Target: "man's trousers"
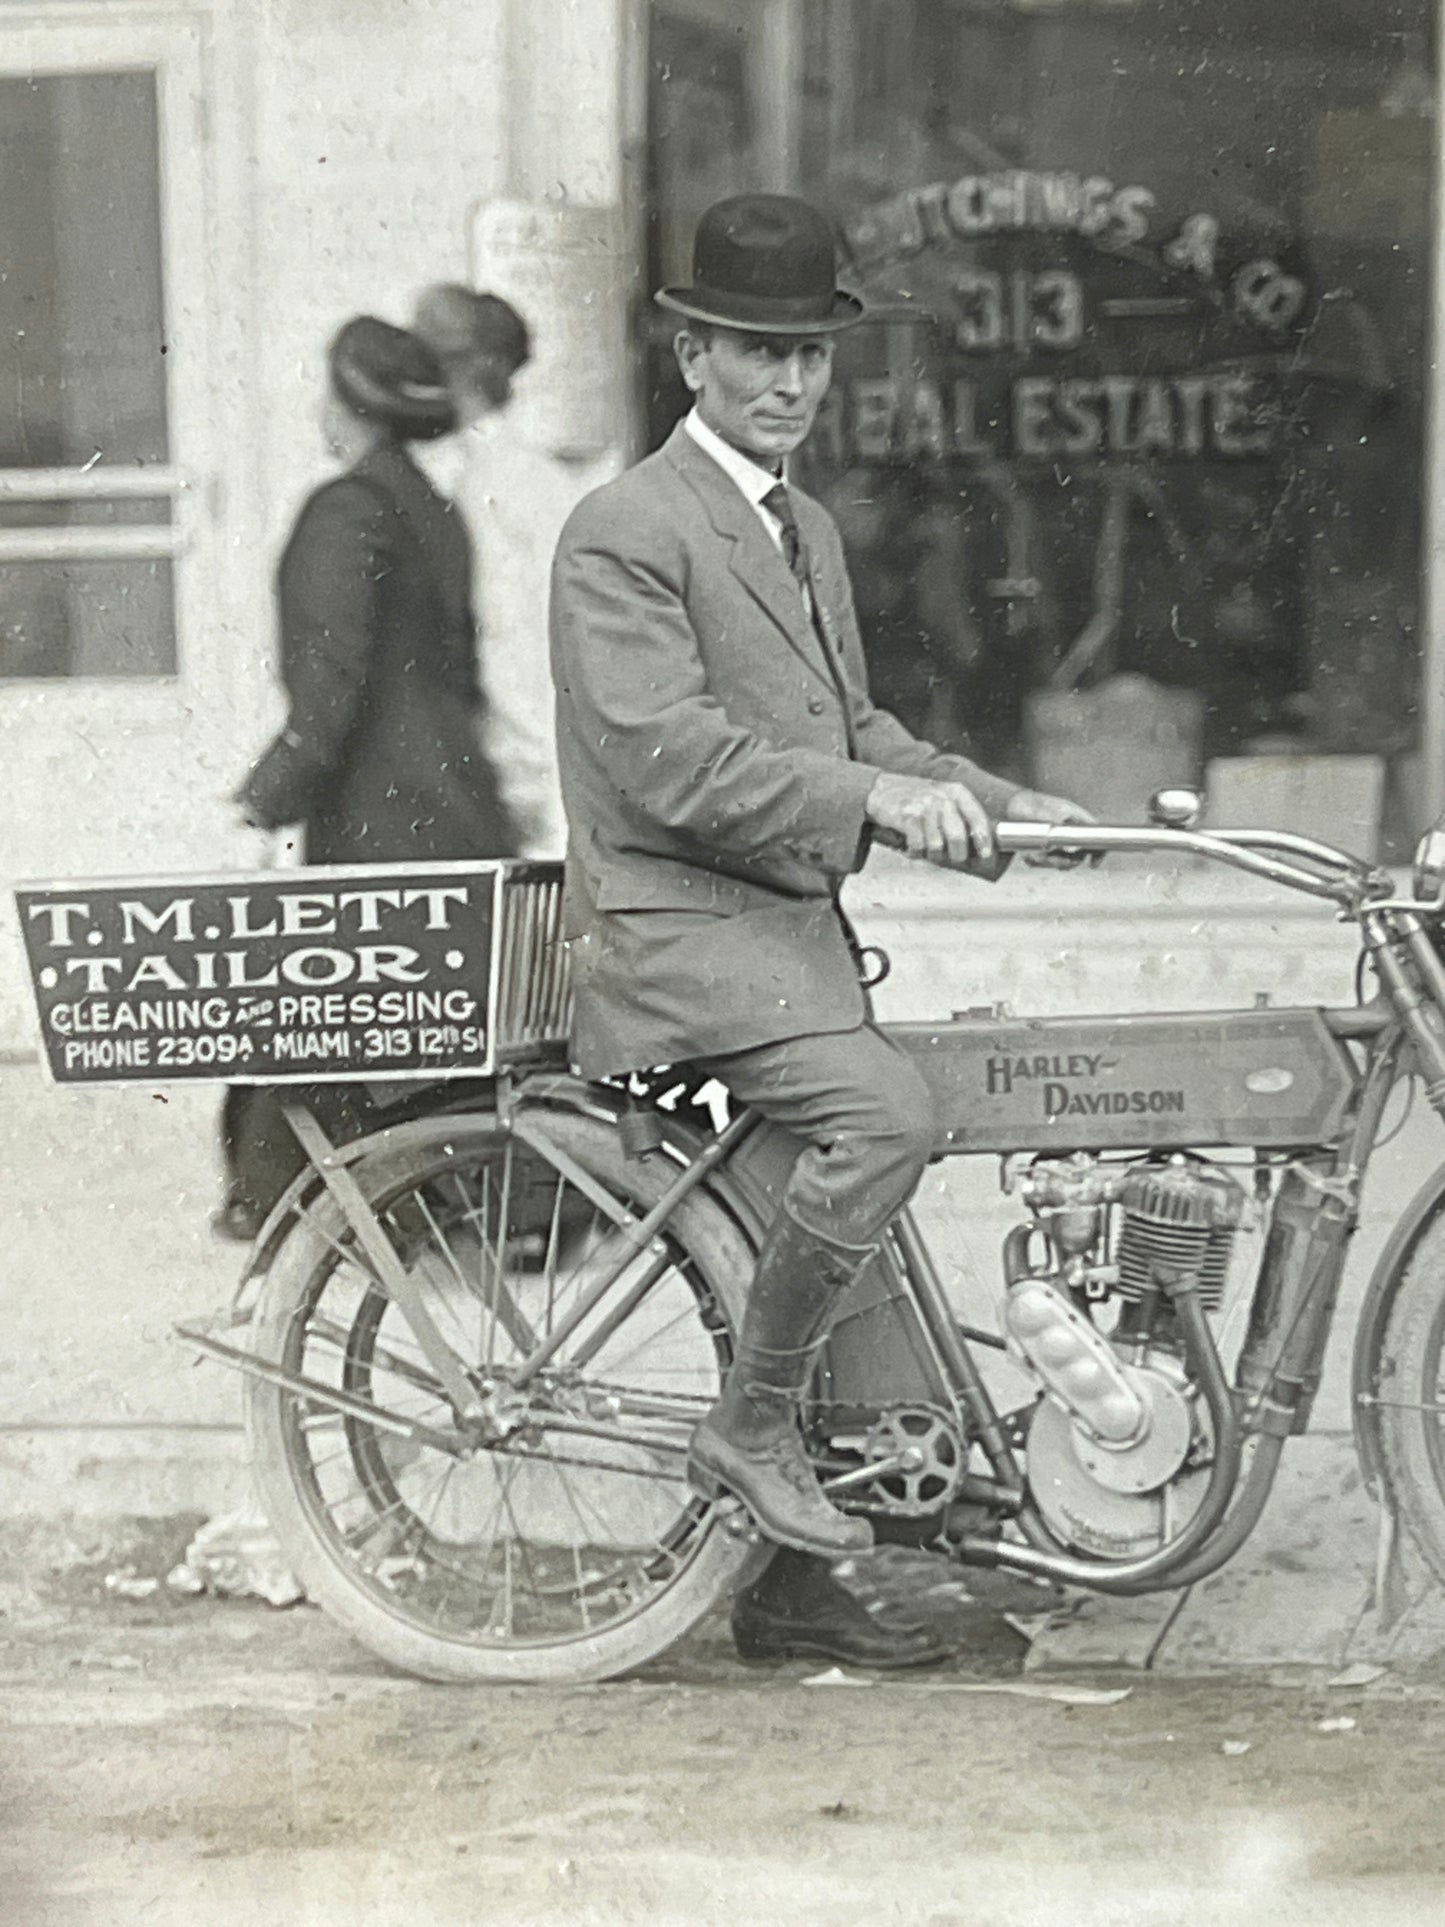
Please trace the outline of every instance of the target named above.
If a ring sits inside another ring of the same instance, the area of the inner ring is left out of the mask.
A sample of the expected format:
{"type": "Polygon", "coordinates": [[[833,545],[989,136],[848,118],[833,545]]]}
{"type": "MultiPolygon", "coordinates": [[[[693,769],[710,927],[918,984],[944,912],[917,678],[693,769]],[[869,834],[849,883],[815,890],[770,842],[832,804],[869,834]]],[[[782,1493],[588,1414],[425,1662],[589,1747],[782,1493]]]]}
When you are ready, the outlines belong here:
{"type": "Polygon", "coordinates": [[[837,1243],[859,1247],[873,1243],[896,1211],[910,1198],[938,1141],[934,1097],[910,1057],[871,1022],[854,1030],[797,1037],[705,1060],[700,1067],[722,1082],[739,1103],[751,1106],[804,1141],[785,1192],[782,1205],[805,1229],[837,1243]]]}

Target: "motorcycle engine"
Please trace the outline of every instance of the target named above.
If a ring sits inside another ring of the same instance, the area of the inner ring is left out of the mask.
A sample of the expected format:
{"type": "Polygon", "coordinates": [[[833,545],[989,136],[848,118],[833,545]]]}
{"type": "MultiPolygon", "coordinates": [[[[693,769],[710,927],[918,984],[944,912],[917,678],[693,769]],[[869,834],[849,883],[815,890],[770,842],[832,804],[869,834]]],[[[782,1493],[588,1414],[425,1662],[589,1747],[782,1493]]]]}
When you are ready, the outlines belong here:
{"type": "Polygon", "coordinates": [[[1044,1393],[1027,1419],[1027,1463],[1030,1491],[1045,1521],[1061,1540],[1078,1550],[1115,1558],[1141,1557],[1181,1531],[1201,1498],[1211,1451],[1208,1422],[1183,1354],[1169,1288],[1192,1282],[1207,1313],[1220,1308],[1236,1231],[1246,1215],[1246,1193],[1226,1170],[1182,1153],[1122,1166],[1079,1153],[1065,1160],[1040,1159],[1027,1170],[1020,1189],[1033,1217],[1006,1241],[1004,1326],[1011,1352],[1038,1380],[1044,1393]]]}

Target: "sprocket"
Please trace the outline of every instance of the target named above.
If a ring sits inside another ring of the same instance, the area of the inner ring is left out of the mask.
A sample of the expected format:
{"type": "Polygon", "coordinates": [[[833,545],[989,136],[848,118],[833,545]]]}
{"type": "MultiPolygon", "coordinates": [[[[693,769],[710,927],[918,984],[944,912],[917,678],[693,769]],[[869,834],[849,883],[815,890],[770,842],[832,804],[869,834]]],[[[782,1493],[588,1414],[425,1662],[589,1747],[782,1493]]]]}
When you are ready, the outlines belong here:
{"type": "Polygon", "coordinates": [[[905,1461],[849,1494],[853,1502],[898,1516],[919,1518],[944,1510],[956,1496],[967,1464],[968,1448],[954,1416],[940,1408],[921,1404],[892,1407],[882,1413],[866,1434],[862,1447],[864,1464],[905,1461]]]}

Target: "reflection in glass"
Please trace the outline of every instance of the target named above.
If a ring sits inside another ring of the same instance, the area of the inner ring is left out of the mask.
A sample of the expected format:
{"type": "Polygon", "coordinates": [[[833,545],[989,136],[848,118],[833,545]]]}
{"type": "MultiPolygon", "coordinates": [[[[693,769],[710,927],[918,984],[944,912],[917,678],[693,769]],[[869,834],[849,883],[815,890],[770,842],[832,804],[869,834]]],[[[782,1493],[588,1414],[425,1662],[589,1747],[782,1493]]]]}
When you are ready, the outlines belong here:
{"type": "Polygon", "coordinates": [[[166,676],[176,671],[171,563],[166,560],[125,559],[116,561],[7,562],[0,566],[0,678],[127,677],[166,676]]]}
{"type": "MultiPolygon", "coordinates": [[[[801,0],[801,78],[788,105],[796,187],[829,212],[845,240],[849,281],[870,299],[877,321],[840,341],[833,404],[797,467],[843,525],[875,690],[916,730],[1050,789],[1071,752],[1094,786],[1081,800],[1118,814],[1144,779],[1199,782],[1206,764],[1318,763],[1326,797],[1352,756],[1389,770],[1385,851],[1409,847],[1420,688],[1417,624],[1436,52],[1427,0],[866,0],[801,0]]],[[[687,277],[686,241],[701,205],[718,193],[767,185],[757,118],[771,96],[743,54],[778,8],[655,0],[653,286],[687,277]],[[691,130],[705,124],[726,134],[705,166],[691,130]]],[[[662,324],[653,323],[650,398],[654,444],[685,406],[662,324]]]]}
{"type": "Polygon", "coordinates": [[[0,467],[45,468],[168,460],[155,78],[152,71],[0,78],[0,262],[0,343],[7,370],[0,392],[0,467]]]}

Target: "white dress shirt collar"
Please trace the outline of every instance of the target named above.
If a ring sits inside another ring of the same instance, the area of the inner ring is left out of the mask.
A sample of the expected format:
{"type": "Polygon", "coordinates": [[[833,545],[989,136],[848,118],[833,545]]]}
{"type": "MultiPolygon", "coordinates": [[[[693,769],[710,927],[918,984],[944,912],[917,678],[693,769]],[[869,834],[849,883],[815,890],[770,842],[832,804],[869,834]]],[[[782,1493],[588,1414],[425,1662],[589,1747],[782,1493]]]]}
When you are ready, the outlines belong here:
{"type": "Polygon", "coordinates": [[[721,467],[755,509],[760,509],[766,495],[779,484],[780,477],[749,458],[724,440],[705,422],[694,408],[684,420],[683,427],[697,445],[721,467]]]}

